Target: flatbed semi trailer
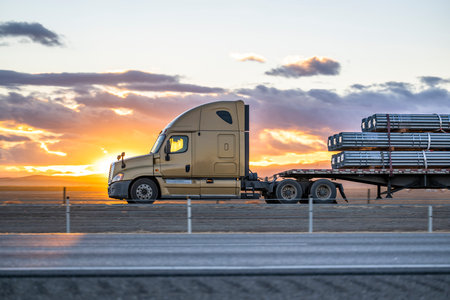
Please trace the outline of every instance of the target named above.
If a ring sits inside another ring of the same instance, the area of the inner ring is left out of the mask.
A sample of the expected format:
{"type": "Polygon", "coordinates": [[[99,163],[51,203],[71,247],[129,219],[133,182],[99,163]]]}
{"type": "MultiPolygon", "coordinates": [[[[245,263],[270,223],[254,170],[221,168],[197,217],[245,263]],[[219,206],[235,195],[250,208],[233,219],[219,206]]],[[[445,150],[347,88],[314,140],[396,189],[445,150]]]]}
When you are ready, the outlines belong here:
{"type": "Polygon", "coordinates": [[[187,197],[205,199],[257,198],[264,197],[267,203],[297,203],[310,197],[317,203],[335,203],[338,190],[344,199],[346,199],[342,183],[335,182],[335,180],[358,182],[377,186],[377,198],[384,194],[389,198],[396,192],[402,189],[445,188],[450,190],[450,169],[377,169],[365,168],[343,169],[295,169],[283,171],[273,175],[270,180],[260,178],[249,170],[249,149],[250,145],[249,130],[249,106],[240,100],[208,103],[194,108],[178,116],[162,130],[149,154],[124,159],[124,153],[118,156],[118,161],[112,163],[109,171],[108,192],[110,198],[124,199],[131,203],[152,203],[157,199],[178,199],[187,197]],[[381,192],[381,187],[386,187],[386,191],[381,192]]]}

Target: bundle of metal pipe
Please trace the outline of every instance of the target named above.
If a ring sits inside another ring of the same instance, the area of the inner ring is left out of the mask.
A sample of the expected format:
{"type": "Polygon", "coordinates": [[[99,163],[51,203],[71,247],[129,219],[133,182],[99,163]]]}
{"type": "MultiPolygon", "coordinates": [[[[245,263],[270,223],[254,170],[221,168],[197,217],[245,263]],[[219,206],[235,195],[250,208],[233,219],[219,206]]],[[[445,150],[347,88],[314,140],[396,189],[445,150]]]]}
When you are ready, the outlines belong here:
{"type": "Polygon", "coordinates": [[[377,168],[390,168],[390,164],[394,168],[404,168],[408,167],[413,168],[427,168],[446,167],[450,166],[450,151],[395,151],[391,152],[387,151],[344,151],[337,154],[333,155],[331,161],[333,169],[348,168],[362,168],[366,167],[377,168]]]}
{"type": "Polygon", "coordinates": [[[397,150],[416,150],[421,149],[446,150],[446,149],[450,150],[450,133],[390,133],[392,134],[377,132],[341,132],[341,133],[328,137],[328,151],[349,150],[386,150],[389,146],[397,150]]]}
{"type": "Polygon", "coordinates": [[[388,131],[388,127],[390,127],[390,131],[413,132],[436,132],[438,131],[443,132],[450,131],[450,114],[375,114],[366,118],[362,119],[361,127],[362,131],[377,132],[384,132],[388,131]]]}

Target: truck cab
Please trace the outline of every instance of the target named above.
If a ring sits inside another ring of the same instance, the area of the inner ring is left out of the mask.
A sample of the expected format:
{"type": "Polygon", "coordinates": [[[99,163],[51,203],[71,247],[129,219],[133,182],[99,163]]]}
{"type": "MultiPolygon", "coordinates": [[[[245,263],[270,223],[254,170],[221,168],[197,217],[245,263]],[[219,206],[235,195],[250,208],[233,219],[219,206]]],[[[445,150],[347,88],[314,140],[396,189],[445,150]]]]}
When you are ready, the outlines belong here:
{"type": "Polygon", "coordinates": [[[223,101],[205,104],[184,112],[168,124],[160,133],[149,154],[124,159],[124,157],[111,164],[108,181],[108,193],[110,198],[125,199],[130,203],[138,202],[153,203],[156,199],[197,198],[239,198],[241,191],[241,181],[249,174],[248,166],[249,152],[248,148],[249,114],[248,106],[242,101],[223,101]]]}

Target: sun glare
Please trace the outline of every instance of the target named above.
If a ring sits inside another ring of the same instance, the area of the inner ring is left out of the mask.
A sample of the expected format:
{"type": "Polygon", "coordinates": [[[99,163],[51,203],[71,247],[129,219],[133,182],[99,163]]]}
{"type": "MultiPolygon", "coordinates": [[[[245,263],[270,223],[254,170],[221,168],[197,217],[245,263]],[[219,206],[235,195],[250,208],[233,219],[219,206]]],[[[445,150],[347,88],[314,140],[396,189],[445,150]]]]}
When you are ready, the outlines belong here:
{"type": "Polygon", "coordinates": [[[310,134],[300,131],[293,130],[273,129],[264,129],[260,134],[260,139],[265,140],[269,139],[273,139],[278,141],[284,144],[289,144],[293,143],[305,145],[312,146],[317,149],[321,149],[327,145],[320,136],[310,134]]]}
{"type": "Polygon", "coordinates": [[[130,115],[134,112],[133,111],[132,109],[120,108],[113,108],[112,111],[114,111],[116,114],[121,116],[130,115]]]}
{"type": "Polygon", "coordinates": [[[326,161],[330,161],[332,153],[325,151],[317,151],[319,152],[307,153],[303,154],[293,153],[288,153],[281,155],[263,156],[258,160],[250,162],[250,165],[257,167],[264,167],[272,165],[282,165],[299,164],[297,165],[306,164],[312,164],[326,161]]]}

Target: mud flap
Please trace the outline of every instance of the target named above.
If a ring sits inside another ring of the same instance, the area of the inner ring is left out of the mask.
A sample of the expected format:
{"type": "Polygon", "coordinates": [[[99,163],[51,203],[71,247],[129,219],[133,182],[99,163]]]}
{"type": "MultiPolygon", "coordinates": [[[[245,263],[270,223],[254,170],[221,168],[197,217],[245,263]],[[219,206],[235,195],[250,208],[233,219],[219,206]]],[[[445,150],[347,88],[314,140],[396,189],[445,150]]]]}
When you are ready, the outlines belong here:
{"type": "Polygon", "coordinates": [[[345,194],[343,185],[339,183],[335,183],[335,184],[338,189],[340,194],[344,200],[348,203],[348,201],[345,194]]]}

